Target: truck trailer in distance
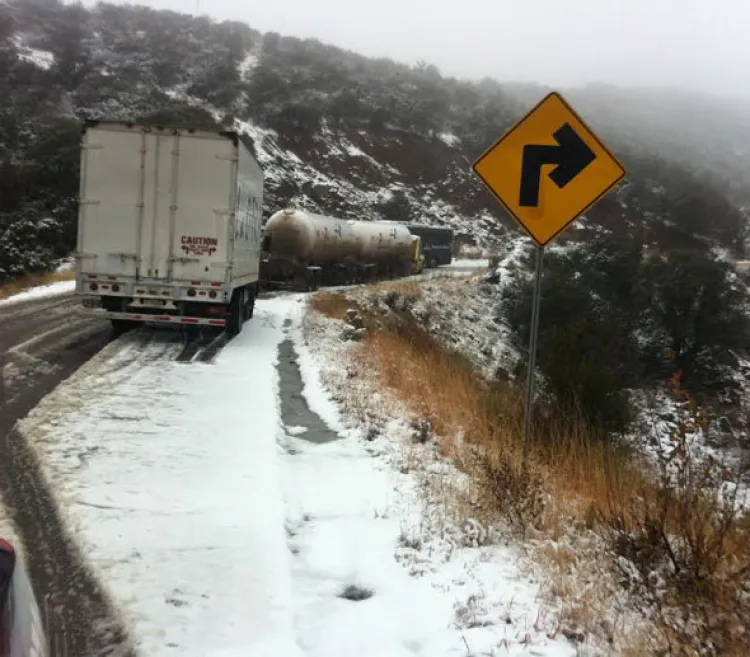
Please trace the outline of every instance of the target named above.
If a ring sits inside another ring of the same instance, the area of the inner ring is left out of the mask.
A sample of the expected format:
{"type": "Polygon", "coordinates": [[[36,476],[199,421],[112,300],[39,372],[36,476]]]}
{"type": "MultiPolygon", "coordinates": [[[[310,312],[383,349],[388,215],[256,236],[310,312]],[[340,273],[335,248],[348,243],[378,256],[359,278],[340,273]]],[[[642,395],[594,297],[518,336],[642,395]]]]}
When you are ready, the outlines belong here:
{"type": "Polygon", "coordinates": [[[454,235],[453,229],[448,228],[431,226],[420,224],[406,224],[406,226],[411,233],[420,237],[422,246],[422,253],[425,259],[425,263],[427,267],[432,268],[442,265],[449,265],[452,261],[452,254],[454,235]]]}
{"type": "Polygon", "coordinates": [[[86,121],[82,135],[76,288],[88,313],[110,319],[117,333],[142,322],[220,327],[233,334],[240,333],[243,323],[252,316],[258,287],[262,233],[263,175],[260,167],[235,132],[156,126],[116,121],[86,121]]]}

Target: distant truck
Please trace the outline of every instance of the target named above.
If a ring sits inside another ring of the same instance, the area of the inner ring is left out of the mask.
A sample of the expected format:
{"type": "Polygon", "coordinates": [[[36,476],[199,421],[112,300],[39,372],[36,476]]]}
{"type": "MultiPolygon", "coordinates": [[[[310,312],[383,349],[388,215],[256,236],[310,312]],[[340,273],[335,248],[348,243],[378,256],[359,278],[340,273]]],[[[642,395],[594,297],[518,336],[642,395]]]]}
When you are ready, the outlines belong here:
{"type": "Polygon", "coordinates": [[[188,326],[220,327],[232,334],[240,333],[243,323],[252,317],[258,289],[262,235],[263,172],[237,133],[111,121],[86,121],[82,135],[78,237],[76,259],[76,290],[87,313],[110,319],[117,334],[143,322],[188,326]]]}
{"type": "Polygon", "coordinates": [[[303,291],[317,290],[321,285],[335,285],[355,283],[366,283],[389,278],[402,277],[421,272],[424,266],[419,237],[411,234],[404,226],[395,222],[383,222],[346,219],[322,215],[289,207],[274,213],[265,224],[261,265],[261,283],[264,289],[287,289],[303,291]]]}
{"type": "Polygon", "coordinates": [[[420,237],[421,241],[422,254],[425,260],[426,266],[430,268],[434,268],[441,265],[447,265],[451,264],[453,256],[453,248],[454,234],[453,229],[419,224],[406,224],[406,226],[411,233],[420,237]]]}

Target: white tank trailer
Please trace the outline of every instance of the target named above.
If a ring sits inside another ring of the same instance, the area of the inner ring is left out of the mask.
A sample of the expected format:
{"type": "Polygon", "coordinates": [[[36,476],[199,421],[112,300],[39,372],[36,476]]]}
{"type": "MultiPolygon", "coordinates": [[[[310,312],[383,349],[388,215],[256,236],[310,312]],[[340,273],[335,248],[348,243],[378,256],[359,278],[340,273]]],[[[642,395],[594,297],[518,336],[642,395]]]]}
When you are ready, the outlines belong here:
{"type": "Polygon", "coordinates": [[[421,239],[415,236],[403,225],[381,222],[360,221],[330,217],[288,207],[277,212],[269,218],[264,229],[261,263],[261,285],[267,289],[280,288],[315,290],[321,285],[348,284],[409,275],[422,269],[424,259],[420,254],[421,239]]]}

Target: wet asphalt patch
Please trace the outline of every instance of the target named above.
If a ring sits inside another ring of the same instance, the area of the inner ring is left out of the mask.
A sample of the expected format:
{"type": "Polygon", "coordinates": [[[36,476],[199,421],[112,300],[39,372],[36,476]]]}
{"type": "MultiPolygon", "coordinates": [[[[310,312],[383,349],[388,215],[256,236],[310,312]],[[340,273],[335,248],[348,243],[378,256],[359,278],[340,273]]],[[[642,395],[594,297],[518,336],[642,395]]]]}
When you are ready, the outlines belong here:
{"type": "Polygon", "coordinates": [[[303,393],[304,387],[297,355],[291,338],[287,338],[279,344],[277,372],[278,370],[281,404],[281,416],[282,422],[288,434],[312,443],[321,444],[340,439],[339,435],[328,427],[319,416],[310,409],[303,393]]]}

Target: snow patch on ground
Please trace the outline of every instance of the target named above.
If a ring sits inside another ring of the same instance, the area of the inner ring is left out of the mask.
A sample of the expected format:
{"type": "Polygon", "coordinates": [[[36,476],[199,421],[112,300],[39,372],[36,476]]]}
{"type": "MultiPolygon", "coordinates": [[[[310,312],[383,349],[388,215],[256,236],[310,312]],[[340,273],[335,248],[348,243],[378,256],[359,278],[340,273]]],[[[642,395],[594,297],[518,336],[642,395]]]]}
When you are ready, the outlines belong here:
{"type": "Polygon", "coordinates": [[[50,284],[33,287],[14,295],[0,301],[0,305],[7,305],[61,295],[71,293],[75,291],[75,279],[68,281],[60,281],[50,284]]]}
{"type": "Polygon", "coordinates": [[[466,258],[459,258],[457,259],[453,259],[451,263],[444,266],[451,269],[486,269],[489,265],[489,260],[485,258],[472,259],[466,258]]]}
{"type": "Polygon", "coordinates": [[[44,70],[49,70],[55,62],[55,57],[52,52],[37,49],[27,46],[22,35],[16,35],[10,38],[18,50],[18,55],[19,59],[29,62],[44,70]]]}
{"type": "Polygon", "coordinates": [[[445,132],[438,134],[438,138],[444,143],[449,146],[454,147],[460,143],[460,140],[455,134],[445,132]]]}
{"type": "Polygon", "coordinates": [[[259,44],[258,46],[249,50],[242,62],[239,62],[238,69],[243,79],[248,80],[259,63],[262,48],[262,44],[259,44]]]}
{"type": "Polygon", "coordinates": [[[55,273],[62,273],[74,270],[75,266],[75,258],[69,258],[63,259],[55,269],[55,273]]]}

